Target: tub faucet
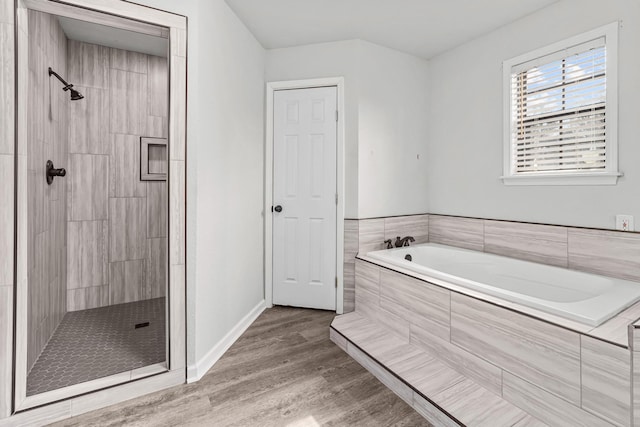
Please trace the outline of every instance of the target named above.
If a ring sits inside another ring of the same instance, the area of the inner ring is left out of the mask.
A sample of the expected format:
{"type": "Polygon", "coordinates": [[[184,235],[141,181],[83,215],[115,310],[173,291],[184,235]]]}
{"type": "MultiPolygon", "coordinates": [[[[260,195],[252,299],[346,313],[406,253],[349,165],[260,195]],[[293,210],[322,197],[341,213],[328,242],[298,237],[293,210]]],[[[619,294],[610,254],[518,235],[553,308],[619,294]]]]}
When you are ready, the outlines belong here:
{"type": "Polygon", "coordinates": [[[395,243],[395,247],[399,247],[410,246],[410,242],[415,242],[415,239],[411,236],[407,236],[403,238],[400,238],[400,236],[397,236],[395,243]]]}
{"type": "Polygon", "coordinates": [[[392,240],[390,239],[388,239],[384,241],[384,244],[386,244],[387,249],[392,249],[393,247],[392,240]]]}

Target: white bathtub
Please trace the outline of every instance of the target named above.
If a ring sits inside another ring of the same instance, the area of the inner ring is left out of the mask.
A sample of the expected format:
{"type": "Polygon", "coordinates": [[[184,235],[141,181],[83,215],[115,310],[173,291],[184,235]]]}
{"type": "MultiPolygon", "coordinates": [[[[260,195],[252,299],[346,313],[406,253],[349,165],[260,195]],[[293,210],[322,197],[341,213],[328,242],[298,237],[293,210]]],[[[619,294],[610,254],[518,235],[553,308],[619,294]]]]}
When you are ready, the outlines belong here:
{"type": "Polygon", "coordinates": [[[640,283],[509,258],[501,256],[429,243],[408,247],[369,252],[366,257],[404,268],[426,276],[487,294],[591,326],[598,326],[640,299],[640,283]],[[407,254],[412,256],[412,261],[404,260],[407,254]]]}

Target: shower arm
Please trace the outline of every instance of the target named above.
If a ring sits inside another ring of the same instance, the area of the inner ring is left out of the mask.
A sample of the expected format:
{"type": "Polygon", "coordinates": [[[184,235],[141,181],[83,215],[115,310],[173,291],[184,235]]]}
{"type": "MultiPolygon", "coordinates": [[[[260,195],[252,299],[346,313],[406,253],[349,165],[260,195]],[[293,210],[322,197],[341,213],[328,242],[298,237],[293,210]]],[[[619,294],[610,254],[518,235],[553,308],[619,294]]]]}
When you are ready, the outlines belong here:
{"type": "Polygon", "coordinates": [[[54,71],[49,66],[48,71],[49,76],[54,75],[58,80],[64,84],[63,90],[66,91],[67,91],[73,87],[73,84],[70,84],[65,81],[61,76],[54,71]]]}

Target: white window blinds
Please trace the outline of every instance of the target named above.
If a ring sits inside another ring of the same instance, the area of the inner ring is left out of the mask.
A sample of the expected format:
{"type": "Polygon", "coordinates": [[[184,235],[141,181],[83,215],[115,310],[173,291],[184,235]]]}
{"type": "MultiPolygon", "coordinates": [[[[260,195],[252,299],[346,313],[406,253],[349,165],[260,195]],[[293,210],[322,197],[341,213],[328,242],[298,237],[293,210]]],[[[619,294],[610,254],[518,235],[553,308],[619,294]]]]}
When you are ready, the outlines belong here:
{"type": "Polygon", "coordinates": [[[548,173],[579,173],[605,171],[607,167],[607,95],[606,52],[605,39],[601,38],[513,66],[511,70],[511,175],[548,173]]]}

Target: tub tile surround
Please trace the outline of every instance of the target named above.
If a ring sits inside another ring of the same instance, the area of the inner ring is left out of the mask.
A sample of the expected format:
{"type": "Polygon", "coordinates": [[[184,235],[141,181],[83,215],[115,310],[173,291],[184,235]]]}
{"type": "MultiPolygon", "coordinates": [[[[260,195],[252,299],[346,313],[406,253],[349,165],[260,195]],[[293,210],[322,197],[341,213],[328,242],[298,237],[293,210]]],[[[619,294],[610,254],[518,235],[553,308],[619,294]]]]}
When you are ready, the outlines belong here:
{"type": "Polygon", "coordinates": [[[339,346],[418,412],[435,425],[440,426],[457,426],[461,425],[478,426],[510,426],[522,421],[533,419],[527,413],[460,374],[439,360],[414,345],[404,341],[371,320],[355,312],[336,317],[331,328],[331,339],[339,346]]]}
{"type": "Polygon", "coordinates": [[[534,384],[543,384],[547,390],[576,405],[580,405],[580,338],[579,334],[547,324],[457,293],[451,293],[451,343],[475,355],[479,355],[491,363],[517,375],[534,384]]]}
{"type": "Polygon", "coordinates": [[[479,251],[483,251],[484,247],[484,221],[480,219],[451,217],[443,216],[429,216],[429,241],[435,243],[464,248],[479,251]]]}
{"type": "Polygon", "coordinates": [[[629,280],[640,282],[640,233],[616,232],[601,230],[569,229],[568,238],[568,246],[569,268],[629,280]]]}
{"type": "Polygon", "coordinates": [[[344,244],[343,277],[344,288],[343,297],[343,307],[344,314],[353,311],[355,306],[355,273],[354,269],[356,255],[386,248],[383,241],[389,239],[395,241],[396,237],[413,236],[416,240],[414,244],[429,242],[429,215],[420,215],[403,216],[368,219],[344,219],[344,244]]]}
{"type": "Polygon", "coordinates": [[[353,312],[355,308],[355,258],[358,253],[359,247],[359,220],[346,219],[344,222],[344,241],[343,264],[343,313],[353,312]]]}
{"type": "Polygon", "coordinates": [[[534,224],[522,224],[500,221],[484,220],[484,251],[490,253],[546,264],[562,267],[568,267],[567,245],[567,229],[563,227],[534,224]]]}
{"type": "Polygon", "coordinates": [[[629,332],[632,350],[631,357],[632,372],[631,376],[632,388],[632,395],[631,402],[633,415],[631,421],[633,426],[640,426],[640,320],[639,320],[629,326],[629,332]]]}
{"type": "MultiPolygon", "coordinates": [[[[355,267],[356,311],[336,318],[332,326],[346,338],[347,348],[353,343],[375,358],[383,366],[402,378],[431,401],[422,406],[413,404],[419,412],[433,420],[433,404],[431,413],[428,408],[437,398],[438,406],[457,412],[455,399],[446,400],[447,393],[432,386],[445,384],[448,391],[465,390],[473,397],[477,391],[487,402],[487,394],[499,399],[496,408],[504,400],[535,417],[510,420],[506,425],[538,425],[539,421],[553,425],[608,425],[631,426],[631,403],[632,396],[630,350],[624,346],[593,337],[469,296],[391,270],[357,258],[355,267]],[[426,367],[435,362],[456,373],[450,377],[434,377],[426,367]],[[394,336],[389,345],[398,348],[395,352],[383,349],[388,336],[394,336]],[[387,313],[393,314],[404,326],[400,329],[390,321],[387,313]],[[405,330],[409,328],[408,340],[405,330]]],[[[636,304],[621,314],[629,318],[640,312],[640,305],[636,304]]],[[[468,425],[479,425],[483,416],[480,412],[468,425]]],[[[627,322],[620,327],[626,330],[633,321],[622,317],[627,322]]],[[[640,383],[640,372],[636,376],[640,383]]]]}
{"type": "Polygon", "coordinates": [[[370,251],[384,249],[384,240],[398,236],[412,235],[417,238],[414,244],[431,242],[485,252],[535,262],[640,282],[640,233],[578,228],[563,226],[427,214],[369,219],[345,219],[345,263],[353,263],[353,245],[357,245],[359,254],[363,255],[370,251]]]}
{"type": "Polygon", "coordinates": [[[618,425],[629,426],[629,415],[631,411],[629,395],[631,384],[631,363],[628,349],[624,349],[587,336],[581,336],[581,357],[582,407],[588,411],[616,422],[618,425]]]}
{"type": "MultiPolygon", "coordinates": [[[[432,242],[481,251],[514,258],[629,280],[640,281],[640,233],[633,233],[609,230],[597,230],[551,225],[427,214],[359,220],[351,219],[345,221],[344,283],[350,286],[355,280],[354,266],[356,254],[363,258],[368,251],[384,249],[383,239],[394,234],[420,236],[416,243],[432,242]],[[354,247],[359,248],[354,256],[354,247]],[[389,234],[385,231],[389,224],[389,234]]],[[[625,346],[629,345],[627,326],[640,318],[640,302],[634,305],[598,327],[593,328],[536,310],[531,310],[509,302],[497,300],[499,304],[566,327],[575,331],[625,346]]],[[[351,288],[345,287],[345,314],[354,306],[351,288]]]]}

